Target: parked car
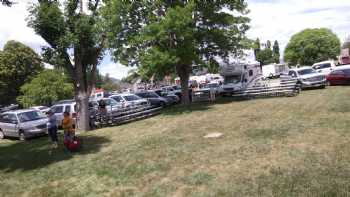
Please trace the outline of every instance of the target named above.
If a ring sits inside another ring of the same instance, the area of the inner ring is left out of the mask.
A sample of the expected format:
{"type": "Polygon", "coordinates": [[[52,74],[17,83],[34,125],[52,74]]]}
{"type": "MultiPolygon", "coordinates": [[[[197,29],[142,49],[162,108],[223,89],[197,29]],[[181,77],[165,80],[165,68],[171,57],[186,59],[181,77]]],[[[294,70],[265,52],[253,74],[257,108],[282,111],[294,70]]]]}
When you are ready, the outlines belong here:
{"type": "Polygon", "coordinates": [[[333,61],[325,61],[317,63],[316,63],[312,65],[312,68],[316,70],[317,72],[322,73],[326,75],[330,74],[336,67],[335,62],[333,61]]]}
{"type": "Polygon", "coordinates": [[[192,93],[192,102],[211,101],[214,101],[215,99],[215,93],[212,89],[208,88],[201,88],[199,89],[194,89],[192,93]]]}
{"type": "Polygon", "coordinates": [[[330,86],[331,85],[350,85],[350,65],[343,65],[345,66],[340,66],[336,68],[327,76],[327,80],[330,86]]]}
{"type": "Polygon", "coordinates": [[[2,106],[0,109],[0,113],[6,112],[9,111],[18,109],[19,105],[15,104],[12,104],[8,106],[2,106]]]}
{"type": "Polygon", "coordinates": [[[310,67],[300,67],[302,68],[293,69],[289,70],[288,75],[293,78],[297,79],[298,83],[300,84],[302,89],[315,87],[324,88],[326,88],[325,87],[327,83],[325,74],[316,72],[317,71],[310,67]]]}
{"type": "Polygon", "coordinates": [[[219,84],[217,83],[207,83],[209,84],[205,84],[203,87],[203,88],[207,88],[210,89],[217,95],[221,92],[221,88],[219,84]]]}
{"type": "Polygon", "coordinates": [[[122,104],[116,101],[112,98],[104,98],[100,99],[94,102],[92,101],[90,105],[95,106],[92,108],[96,109],[96,106],[98,111],[98,105],[100,104],[98,104],[102,99],[105,103],[107,112],[109,113],[110,112],[115,112],[123,108],[122,104]]]}
{"type": "Polygon", "coordinates": [[[182,90],[180,85],[173,85],[172,87],[174,91],[173,93],[178,96],[180,97],[182,93],[182,90]]]}
{"type": "Polygon", "coordinates": [[[180,102],[181,101],[180,97],[181,95],[180,93],[180,96],[179,96],[175,94],[168,94],[161,89],[155,89],[157,90],[153,90],[157,95],[166,99],[172,104],[176,104],[180,102]]]}
{"type": "Polygon", "coordinates": [[[30,108],[33,109],[40,111],[44,114],[50,110],[50,108],[45,106],[35,106],[30,108]]]}
{"type": "Polygon", "coordinates": [[[139,92],[135,94],[140,97],[148,100],[152,106],[157,106],[157,107],[161,106],[163,107],[171,104],[171,102],[167,99],[163,97],[159,96],[159,95],[152,91],[142,91],[144,92],[139,92]]]}
{"type": "Polygon", "coordinates": [[[30,137],[46,134],[47,132],[47,120],[46,116],[39,111],[31,109],[24,110],[19,110],[6,112],[0,115],[0,140],[6,136],[14,137],[18,137],[20,140],[24,140],[30,137]]]}
{"type": "MultiPolygon", "coordinates": [[[[168,94],[173,94],[180,93],[182,92],[178,90],[178,87],[177,90],[174,89],[173,86],[165,86],[160,89],[164,90],[162,91],[168,94]]],[[[179,86],[175,86],[177,87],[179,86]]]]}
{"type": "Polygon", "coordinates": [[[141,106],[145,106],[145,107],[150,105],[150,104],[147,99],[144,99],[134,94],[126,93],[122,93],[124,94],[119,94],[110,96],[109,98],[111,98],[115,100],[116,102],[121,103],[123,107],[129,108],[133,108],[141,106]]]}

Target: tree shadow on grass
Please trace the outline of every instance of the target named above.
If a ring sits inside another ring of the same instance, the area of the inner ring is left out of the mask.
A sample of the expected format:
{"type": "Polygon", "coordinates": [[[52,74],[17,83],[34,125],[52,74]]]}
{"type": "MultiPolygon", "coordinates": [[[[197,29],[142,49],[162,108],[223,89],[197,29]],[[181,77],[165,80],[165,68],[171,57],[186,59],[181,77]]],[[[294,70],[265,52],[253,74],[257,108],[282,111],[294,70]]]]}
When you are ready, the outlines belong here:
{"type": "Polygon", "coordinates": [[[205,111],[211,109],[212,106],[215,105],[225,104],[229,103],[234,102],[246,101],[247,99],[238,98],[228,97],[218,97],[216,101],[212,102],[201,102],[191,103],[191,104],[186,106],[184,105],[179,105],[173,106],[169,108],[163,110],[162,113],[164,115],[175,115],[186,114],[199,111],[205,111]]]}
{"type": "Polygon", "coordinates": [[[8,145],[4,145],[0,146],[0,171],[6,172],[10,172],[18,170],[26,171],[38,169],[42,168],[54,163],[62,161],[71,159],[77,156],[91,154],[99,152],[102,146],[110,142],[110,140],[104,137],[98,136],[79,136],[83,144],[81,150],[73,153],[66,150],[62,143],[62,136],[60,135],[59,149],[51,149],[51,142],[49,142],[47,138],[34,139],[29,141],[23,142],[15,142],[8,145]]]}

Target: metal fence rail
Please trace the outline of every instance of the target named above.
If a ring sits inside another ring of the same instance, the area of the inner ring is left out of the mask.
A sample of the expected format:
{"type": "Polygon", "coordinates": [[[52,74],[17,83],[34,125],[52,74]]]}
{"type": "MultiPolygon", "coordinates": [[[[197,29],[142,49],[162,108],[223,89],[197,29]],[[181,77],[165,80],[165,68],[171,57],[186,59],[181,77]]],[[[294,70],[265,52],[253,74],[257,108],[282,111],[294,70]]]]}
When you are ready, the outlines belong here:
{"type": "Polygon", "coordinates": [[[109,110],[106,114],[102,114],[98,112],[96,113],[94,122],[95,126],[100,127],[111,125],[116,125],[134,121],[156,115],[156,114],[160,113],[160,109],[162,109],[162,107],[145,106],[136,106],[134,107],[127,107],[116,110],[109,110]]]}
{"type": "Polygon", "coordinates": [[[299,94],[300,90],[300,86],[297,82],[297,80],[289,78],[290,77],[281,77],[279,84],[269,84],[268,82],[259,86],[255,87],[251,87],[247,88],[244,90],[237,92],[232,95],[234,97],[245,97],[249,98],[264,97],[269,97],[290,96],[295,96],[299,94]]]}

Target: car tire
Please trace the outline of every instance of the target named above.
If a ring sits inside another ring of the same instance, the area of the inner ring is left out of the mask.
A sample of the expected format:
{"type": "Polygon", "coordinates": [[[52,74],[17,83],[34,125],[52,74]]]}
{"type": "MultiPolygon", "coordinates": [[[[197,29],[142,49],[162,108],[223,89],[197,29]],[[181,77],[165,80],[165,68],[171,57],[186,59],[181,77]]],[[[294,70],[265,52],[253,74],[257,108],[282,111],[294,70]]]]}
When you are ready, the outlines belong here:
{"type": "Polygon", "coordinates": [[[5,137],[5,136],[2,130],[0,130],[0,140],[4,139],[5,137]]]}
{"type": "Polygon", "coordinates": [[[320,89],[325,89],[326,87],[326,85],[324,85],[320,87],[322,88],[320,89]]]}
{"type": "Polygon", "coordinates": [[[26,137],[23,131],[20,131],[19,134],[19,140],[21,141],[25,141],[26,139],[26,137]]]}

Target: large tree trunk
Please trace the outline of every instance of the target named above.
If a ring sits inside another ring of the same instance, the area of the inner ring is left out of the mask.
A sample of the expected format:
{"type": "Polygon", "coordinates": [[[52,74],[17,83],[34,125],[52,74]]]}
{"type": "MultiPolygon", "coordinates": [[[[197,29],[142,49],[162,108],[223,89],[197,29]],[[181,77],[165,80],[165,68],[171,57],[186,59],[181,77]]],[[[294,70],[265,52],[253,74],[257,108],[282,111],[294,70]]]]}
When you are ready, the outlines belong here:
{"type": "Polygon", "coordinates": [[[188,85],[189,79],[189,75],[190,67],[186,65],[182,65],[177,67],[177,72],[180,78],[181,84],[182,94],[181,99],[181,103],[184,105],[189,105],[190,103],[189,90],[188,85]]]}
{"type": "Polygon", "coordinates": [[[80,51],[76,50],[75,51],[75,83],[75,93],[77,105],[77,126],[78,130],[82,131],[86,131],[90,130],[89,123],[90,114],[89,113],[89,99],[91,91],[91,90],[88,86],[86,75],[86,73],[84,69],[84,65],[82,63],[80,51]]]}
{"type": "Polygon", "coordinates": [[[78,108],[78,123],[77,121],[78,130],[82,131],[86,131],[90,130],[89,123],[89,117],[90,119],[89,110],[89,95],[86,91],[82,90],[78,90],[78,94],[76,99],[78,108]]]}

